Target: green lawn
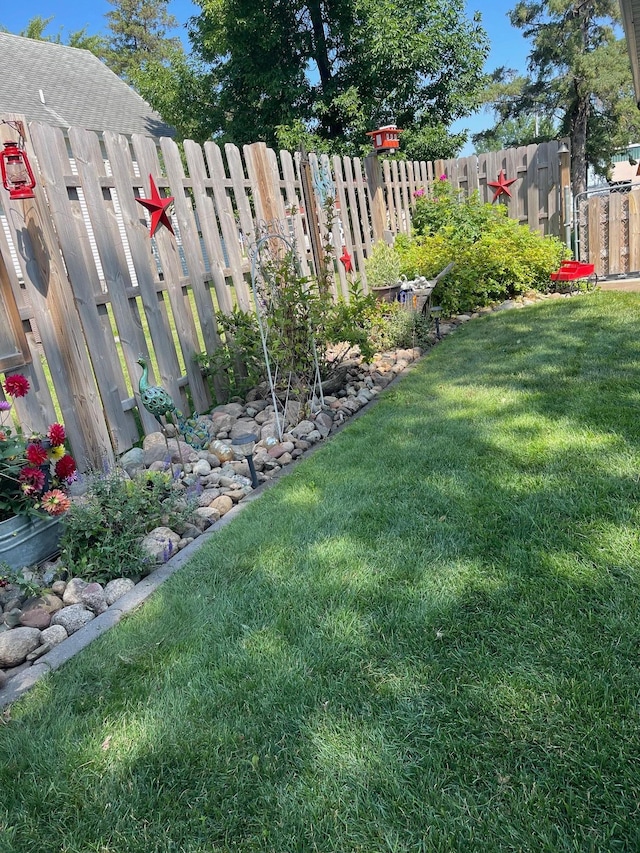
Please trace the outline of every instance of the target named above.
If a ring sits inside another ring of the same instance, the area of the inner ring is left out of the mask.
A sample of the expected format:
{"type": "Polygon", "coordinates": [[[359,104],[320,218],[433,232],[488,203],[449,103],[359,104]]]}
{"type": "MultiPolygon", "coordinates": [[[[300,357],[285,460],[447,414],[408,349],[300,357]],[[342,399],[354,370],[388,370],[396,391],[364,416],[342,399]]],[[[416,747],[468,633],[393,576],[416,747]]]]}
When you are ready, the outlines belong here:
{"type": "Polygon", "coordinates": [[[0,728],[0,850],[4,853],[144,853],[426,851],[557,853],[640,850],[640,548],[638,537],[640,482],[640,297],[607,292],[489,316],[460,328],[376,405],[221,531],[143,608],[11,708],[11,720],[0,728]]]}

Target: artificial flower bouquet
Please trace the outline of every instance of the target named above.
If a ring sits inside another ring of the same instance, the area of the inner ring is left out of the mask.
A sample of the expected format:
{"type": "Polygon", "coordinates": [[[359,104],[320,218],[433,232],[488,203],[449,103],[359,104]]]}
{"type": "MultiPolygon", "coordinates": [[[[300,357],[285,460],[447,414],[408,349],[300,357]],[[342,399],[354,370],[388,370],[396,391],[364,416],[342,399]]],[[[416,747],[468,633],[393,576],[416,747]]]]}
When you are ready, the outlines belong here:
{"type": "MultiPolygon", "coordinates": [[[[55,423],[50,426],[45,436],[34,434],[27,435],[21,428],[9,425],[12,403],[6,400],[0,400],[0,522],[16,515],[45,514],[57,516],[64,514],[70,505],[66,487],[77,477],[76,463],[65,449],[65,430],[63,424],[55,423]]],[[[6,377],[3,386],[6,395],[12,398],[25,397],[29,390],[29,381],[22,374],[14,374],[6,377]]]]}

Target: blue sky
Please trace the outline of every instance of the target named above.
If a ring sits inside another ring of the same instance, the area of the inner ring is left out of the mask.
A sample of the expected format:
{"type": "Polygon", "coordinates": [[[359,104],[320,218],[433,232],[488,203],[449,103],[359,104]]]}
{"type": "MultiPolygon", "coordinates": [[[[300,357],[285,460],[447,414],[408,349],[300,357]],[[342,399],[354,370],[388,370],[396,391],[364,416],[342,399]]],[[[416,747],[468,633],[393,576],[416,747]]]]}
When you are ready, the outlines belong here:
{"type": "MultiPolygon", "coordinates": [[[[85,27],[90,34],[98,33],[106,29],[105,15],[113,7],[105,0],[23,0],[13,3],[6,0],[0,9],[0,25],[10,32],[17,33],[25,28],[29,20],[38,15],[46,18],[54,16],[48,32],[54,34],[61,31],[63,38],[71,32],[85,27]]],[[[489,36],[491,44],[491,51],[486,67],[487,72],[501,65],[521,71],[525,70],[529,44],[523,39],[521,32],[510,25],[507,14],[516,4],[516,0],[467,0],[466,6],[469,19],[475,11],[481,12],[483,25],[489,36]]],[[[473,133],[492,126],[492,115],[485,110],[454,124],[454,129],[466,128],[473,133]]],[[[181,25],[200,10],[189,0],[170,0],[169,10],[181,25]]],[[[462,154],[472,153],[472,146],[467,145],[462,154]]]]}

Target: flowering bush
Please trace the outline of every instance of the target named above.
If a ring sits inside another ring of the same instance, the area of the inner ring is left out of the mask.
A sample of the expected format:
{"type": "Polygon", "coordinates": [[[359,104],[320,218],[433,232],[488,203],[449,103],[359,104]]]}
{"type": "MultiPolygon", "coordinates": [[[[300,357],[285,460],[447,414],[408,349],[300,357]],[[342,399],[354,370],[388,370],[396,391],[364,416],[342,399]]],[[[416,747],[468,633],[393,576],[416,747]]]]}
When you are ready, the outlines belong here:
{"type": "MultiPolygon", "coordinates": [[[[8,422],[12,403],[5,400],[0,400],[0,521],[16,515],[38,514],[43,511],[53,516],[61,515],[69,508],[70,502],[65,489],[77,476],[75,460],[66,451],[64,443],[66,438],[64,426],[58,423],[51,424],[45,436],[34,434],[27,435],[21,428],[11,427],[8,422]]],[[[13,399],[26,396],[30,387],[27,379],[18,373],[6,378],[3,384],[4,392],[13,399]]]]}

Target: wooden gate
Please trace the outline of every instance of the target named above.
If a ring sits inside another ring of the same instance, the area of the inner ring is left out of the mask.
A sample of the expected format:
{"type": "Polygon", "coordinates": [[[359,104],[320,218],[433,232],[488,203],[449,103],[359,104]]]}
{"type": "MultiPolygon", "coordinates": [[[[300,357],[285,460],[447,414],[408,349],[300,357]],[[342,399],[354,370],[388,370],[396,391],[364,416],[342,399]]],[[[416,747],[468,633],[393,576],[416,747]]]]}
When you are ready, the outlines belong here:
{"type": "Polygon", "coordinates": [[[574,205],[574,253],[577,259],[594,264],[595,270],[599,277],[632,275],[640,273],[640,182],[618,187],[599,187],[590,189],[576,197],[574,205]]]}

